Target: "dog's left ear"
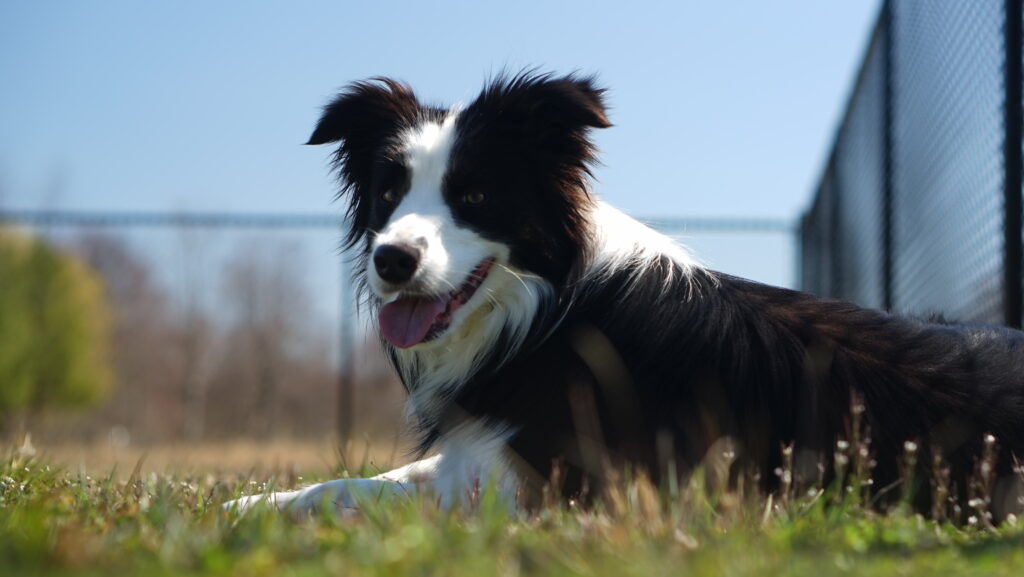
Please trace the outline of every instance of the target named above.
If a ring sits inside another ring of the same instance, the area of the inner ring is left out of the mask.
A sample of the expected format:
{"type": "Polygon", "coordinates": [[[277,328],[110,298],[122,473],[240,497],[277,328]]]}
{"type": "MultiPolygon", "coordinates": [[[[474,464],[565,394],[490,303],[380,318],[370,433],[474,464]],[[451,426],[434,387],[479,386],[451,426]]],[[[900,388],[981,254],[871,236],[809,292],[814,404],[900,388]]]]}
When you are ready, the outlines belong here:
{"type": "Polygon", "coordinates": [[[580,138],[591,128],[604,128],[612,126],[607,117],[603,96],[605,90],[597,87],[594,77],[582,77],[572,74],[560,77],[527,71],[510,78],[501,77],[492,82],[466,110],[466,121],[479,120],[482,126],[501,127],[505,133],[517,135],[529,142],[550,144],[568,137],[572,140],[580,138]]]}
{"type": "Polygon", "coordinates": [[[563,213],[570,214],[590,199],[587,182],[596,159],[596,149],[589,135],[590,129],[610,127],[603,98],[605,90],[597,87],[594,78],[572,74],[559,77],[527,71],[512,77],[500,77],[488,85],[476,100],[465,109],[458,119],[467,147],[482,142],[501,147],[499,153],[516,157],[539,176],[534,180],[552,184],[546,189],[555,192],[567,205],[563,213]]]}
{"type": "Polygon", "coordinates": [[[593,77],[578,78],[574,74],[562,77],[553,78],[546,76],[530,78],[521,76],[512,83],[511,91],[520,91],[524,101],[523,119],[527,128],[542,138],[548,134],[560,131],[577,131],[592,128],[606,128],[612,126],[607,117],[603,96],[605,90],[597,87],[593,77]]]}

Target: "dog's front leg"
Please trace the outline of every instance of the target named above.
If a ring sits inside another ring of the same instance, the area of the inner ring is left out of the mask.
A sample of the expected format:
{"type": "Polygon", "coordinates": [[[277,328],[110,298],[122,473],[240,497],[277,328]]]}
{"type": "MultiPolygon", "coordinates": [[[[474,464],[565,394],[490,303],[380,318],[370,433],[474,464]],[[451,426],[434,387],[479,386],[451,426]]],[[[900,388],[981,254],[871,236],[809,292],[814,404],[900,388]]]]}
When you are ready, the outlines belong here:
{"type": "Polygon", "coordinates": [[[263,502],[297,517],[308,516],[326,507],[342,513],[357,511],[360,504],[368,501],[415,495],[422,489],[431,490],[441,457],[437,455],[384,473],[368,479],[340,479],[317,484],[297,490],[247,496],[224,504],[224,509],[244,512],[263,502]]]}

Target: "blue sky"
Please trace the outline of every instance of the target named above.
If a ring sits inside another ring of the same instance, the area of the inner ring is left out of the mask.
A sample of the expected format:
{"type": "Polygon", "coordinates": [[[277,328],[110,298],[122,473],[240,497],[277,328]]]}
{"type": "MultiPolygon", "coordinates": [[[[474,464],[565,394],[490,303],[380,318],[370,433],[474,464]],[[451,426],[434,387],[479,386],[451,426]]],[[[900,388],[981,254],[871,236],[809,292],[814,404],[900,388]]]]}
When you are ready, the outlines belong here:
{"type": "Polygon", "coordinates": [[[613,127],[596,135],[604,162],[596,189],[609,201],[639,216],[766,216],[794,218],[807,206],[878,9],[878,1],[780,1],[568,2],[523,0],[515,2],[137,2],[3,2],[0,8],[0,204],[7,207],[160,210],[329,211],[334,183],[326,171],[328,150],[303,146],[323,103],[345,82],[385,74],[409,81],[425,101],[444,104],[472,99],[489,74],[531,66],[562,72],[577,70],[596,73],[608,88],[613,127]]]}

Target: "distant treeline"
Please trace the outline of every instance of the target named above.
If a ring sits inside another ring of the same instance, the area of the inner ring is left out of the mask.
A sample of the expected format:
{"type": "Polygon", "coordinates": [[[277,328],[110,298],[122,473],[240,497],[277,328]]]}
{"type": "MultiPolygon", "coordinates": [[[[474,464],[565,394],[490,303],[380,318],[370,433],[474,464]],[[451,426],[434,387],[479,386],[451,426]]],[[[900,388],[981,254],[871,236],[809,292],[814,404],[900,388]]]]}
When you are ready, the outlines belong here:
{"type": "MultiPolygon", "coordinates": [[[[184,294],[172,293],[157,280],[149,265],[122,237],[90,231],[55,243],[4,228],[0,232],[0,424],[8,433],[29,429],[37,439],[87,441],[111,439],[115,443],[143,443],[240,437],[319,437],[332,433],[336,428],[337,368],[328,326],[314,321],[297,246],[287,242],[241,242],[226,258],[215,279],[184,279],[184,294]]],[[[359,434],[394,429],[402,396],[372,345],[358,355],[361,367],[356,414],[359,434]]]]}

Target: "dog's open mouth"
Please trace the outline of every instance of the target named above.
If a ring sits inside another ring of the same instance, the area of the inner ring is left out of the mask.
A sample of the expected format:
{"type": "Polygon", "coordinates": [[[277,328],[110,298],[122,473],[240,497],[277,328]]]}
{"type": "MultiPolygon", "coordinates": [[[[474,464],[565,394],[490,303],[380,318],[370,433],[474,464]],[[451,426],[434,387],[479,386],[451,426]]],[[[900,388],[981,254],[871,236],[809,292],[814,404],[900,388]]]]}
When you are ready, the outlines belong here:
{"type": "Polygon", "coordinates": [[[469,301],[486,278],[494,262],[494,258],[487,258],[476,266],[462,285],[453,291],[440,296],[404,295],[382,306],[379,312],[379,325],[382,336],[390,343],[396,347],[404,349],[435,338],[445,332],[449,327],[454,313],[469,301]]]}

